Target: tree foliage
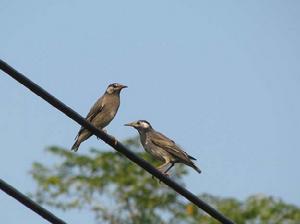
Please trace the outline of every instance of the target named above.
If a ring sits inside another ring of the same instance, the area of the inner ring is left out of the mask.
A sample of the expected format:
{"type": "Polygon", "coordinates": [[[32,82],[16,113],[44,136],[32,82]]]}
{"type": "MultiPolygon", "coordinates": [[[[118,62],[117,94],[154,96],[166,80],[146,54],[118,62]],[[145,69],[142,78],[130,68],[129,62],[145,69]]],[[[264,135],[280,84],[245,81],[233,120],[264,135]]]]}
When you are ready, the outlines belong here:
{"type": "MultiPolygon", "coordinates": [[[[87,154],[74,153],[68,150],[57,147],[49,147],[47,152],[59,158],[56,164],[49,165],[34,163],[31,170],[31,174],[37,185],[37,189],[31,196],[40,203],[48,205],[65,210],[74,209],[86,209],[94,213],[97,222],[104,222],[112,224],[123,223],[196,223],[213,224],[217,222],[203,212],[181,198],[172,190],[152,177],[142,169],[115,151],[101,151],[93,149],[87,154]]],[[[300,209],[295,206],[286,204],[280,200],[259,195],[252,196],[242,202],[234,198],[222,198],[203,193],[199,197],[229,217],[237,223],[255,224],[259,223],[286,224],[293,224],[300,223],[300,209]]],[[[139,155],[152,163],[157,164],[148,155],[140,150],[136,139],[128,139],[124,143],[139,155]]],[[[184,166],[177,166],[172,177],[183,184],[181,179],[187,172],[184,166]]]]}

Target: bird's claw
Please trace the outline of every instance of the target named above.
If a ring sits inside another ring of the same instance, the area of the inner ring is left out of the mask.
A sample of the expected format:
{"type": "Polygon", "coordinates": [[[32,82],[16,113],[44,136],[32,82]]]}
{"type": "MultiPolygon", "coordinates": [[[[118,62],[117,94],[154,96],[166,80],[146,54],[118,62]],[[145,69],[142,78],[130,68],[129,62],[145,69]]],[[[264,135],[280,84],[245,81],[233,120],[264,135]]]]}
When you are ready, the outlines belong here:
{"type": "Polygon", "coordinates": [[[118,142],[118,141],[114,136],[107,134],[113,139],[113,143],[115,147],[116,146],[118,142]]]}
{"type": "Polygon", "coordinates": [[[113,140],[114,141],[114,145],[115,147],[118,143],[118,140],[114,137],[115,136],[109,135],[113,140]]]}
{"type": "MultiPolygon", "coordinates": [[[[99,129],[102,131],[106,134],[107,134],[107,130],[105,129],[99,129]]],[[[97,140],[99,140],[100,139],[97,135],[97,140]]]]}
{"type": "MultiPolygon", "coordinates": [[[[114,142],[115,147],[116,146],[118,142],[116,138],[113,136],[108,134],[106,129],[102,129],[103,132],[108,135],[112,138],[113,138],[114,142]]],[[[100,139],[97,135],[97,139],[99,140],[100,139]]]]}
{"type": "Polygon", "coordinates": [[[114,145],[116,146],[118,142],[116,138],[114,138],[114,145]]]}
{"type": "MultiPolygon", "coordinates": [[[[167,173],[165,173],[163,172],[162,174],[167,177],[169,177],[171,176],[167,173]]],[[[158,180],[158,182],[160,185],[162,181],[160,180],[158,180]]],[[[152,179],[154,180],[155,178],[156,177],[152,175],[152,179]]]]}

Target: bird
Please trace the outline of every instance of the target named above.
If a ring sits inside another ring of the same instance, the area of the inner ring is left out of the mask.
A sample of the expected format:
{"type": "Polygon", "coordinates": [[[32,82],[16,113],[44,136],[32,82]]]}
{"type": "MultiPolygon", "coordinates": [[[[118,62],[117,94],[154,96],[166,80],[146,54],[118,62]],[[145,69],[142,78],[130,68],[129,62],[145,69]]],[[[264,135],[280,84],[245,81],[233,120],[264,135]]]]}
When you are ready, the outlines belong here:
{"type": "MultiPolygon", "coordinates": [[[[117,112],[120,105],[120,93],[122,89],[126,88],[128,86],[117,83],[111,83],[107,88],[105,92],[95,103],[90,110],[86,117],[86,120],[96,127],[100,129],[104,129],[114,118],[117,112]]],[[[77,151],[81,143],[89,138],[93,134],[82,126],[74,140],[76,141],[70,149],[76,152],[77,151]]]]}
{"type": "Polygon", "coordinates": [[[168,172],[176,163],[182,163],[191,167],[201,174],[201,170],[196,166],[192,160],[197,160],[191,156],[180,148],[175,142],[167,137],[161,133],[154,130],[150,123],[145,120],[138,120],[124,125],[126,126],[130,126],[136,129],[140,136],[140,140],[142,145],[146,152],[150,153],[154,158],[165,163],[156,168],[165,175],[169,177],[168,172]],[[166,170],[165,168],[169,165],[170,165],[166,170]]]}

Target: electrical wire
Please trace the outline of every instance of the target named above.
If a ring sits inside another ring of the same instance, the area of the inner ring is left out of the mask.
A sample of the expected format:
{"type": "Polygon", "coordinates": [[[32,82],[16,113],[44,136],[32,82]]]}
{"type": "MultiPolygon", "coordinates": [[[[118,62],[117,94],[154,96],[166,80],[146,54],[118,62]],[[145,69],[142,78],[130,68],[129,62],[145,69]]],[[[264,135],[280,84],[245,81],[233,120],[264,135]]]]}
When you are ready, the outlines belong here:
{"type": "Polygon", "coordinates": [[[154,176],[191,202],[206,212],[214,218],[220,222],[224,224],[233,224],[235,223],[212,207],[207,204],[194,194],[181,186],[168,177],[164,175],[150,164],[146,161],[136,155],[128,149],[121,143],[111,136],[93,126],[90,122],[87,121],[75,111],[56,98],[41,87],[29,79],[24,75],[15,70],[15,69],[2,60],[0,58],[0,69],[20,83],[29,89],[34,93],[39,96],[53,106],[73,120],[91,132],[119,152],[154,176]]]}

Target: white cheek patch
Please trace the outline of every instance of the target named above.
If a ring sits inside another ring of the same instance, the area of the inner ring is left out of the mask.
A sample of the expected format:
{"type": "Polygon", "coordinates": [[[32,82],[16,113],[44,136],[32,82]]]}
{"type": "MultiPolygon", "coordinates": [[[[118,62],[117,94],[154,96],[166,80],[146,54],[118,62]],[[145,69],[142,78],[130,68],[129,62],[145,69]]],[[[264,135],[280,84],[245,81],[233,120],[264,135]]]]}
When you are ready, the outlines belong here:
{"type": "Polygon", "coordinates": [[[149,124],[148,124],[144,122],[142,122],[142,127],[146,129],[149,128],[149,124]]]}
{"type": "Polygon", "coordinates": [[[107,87],[107,93],[109,93],[110,94],[114,92],[114,91],[113,87],[109,87],[108,89],[107,87]]]}

